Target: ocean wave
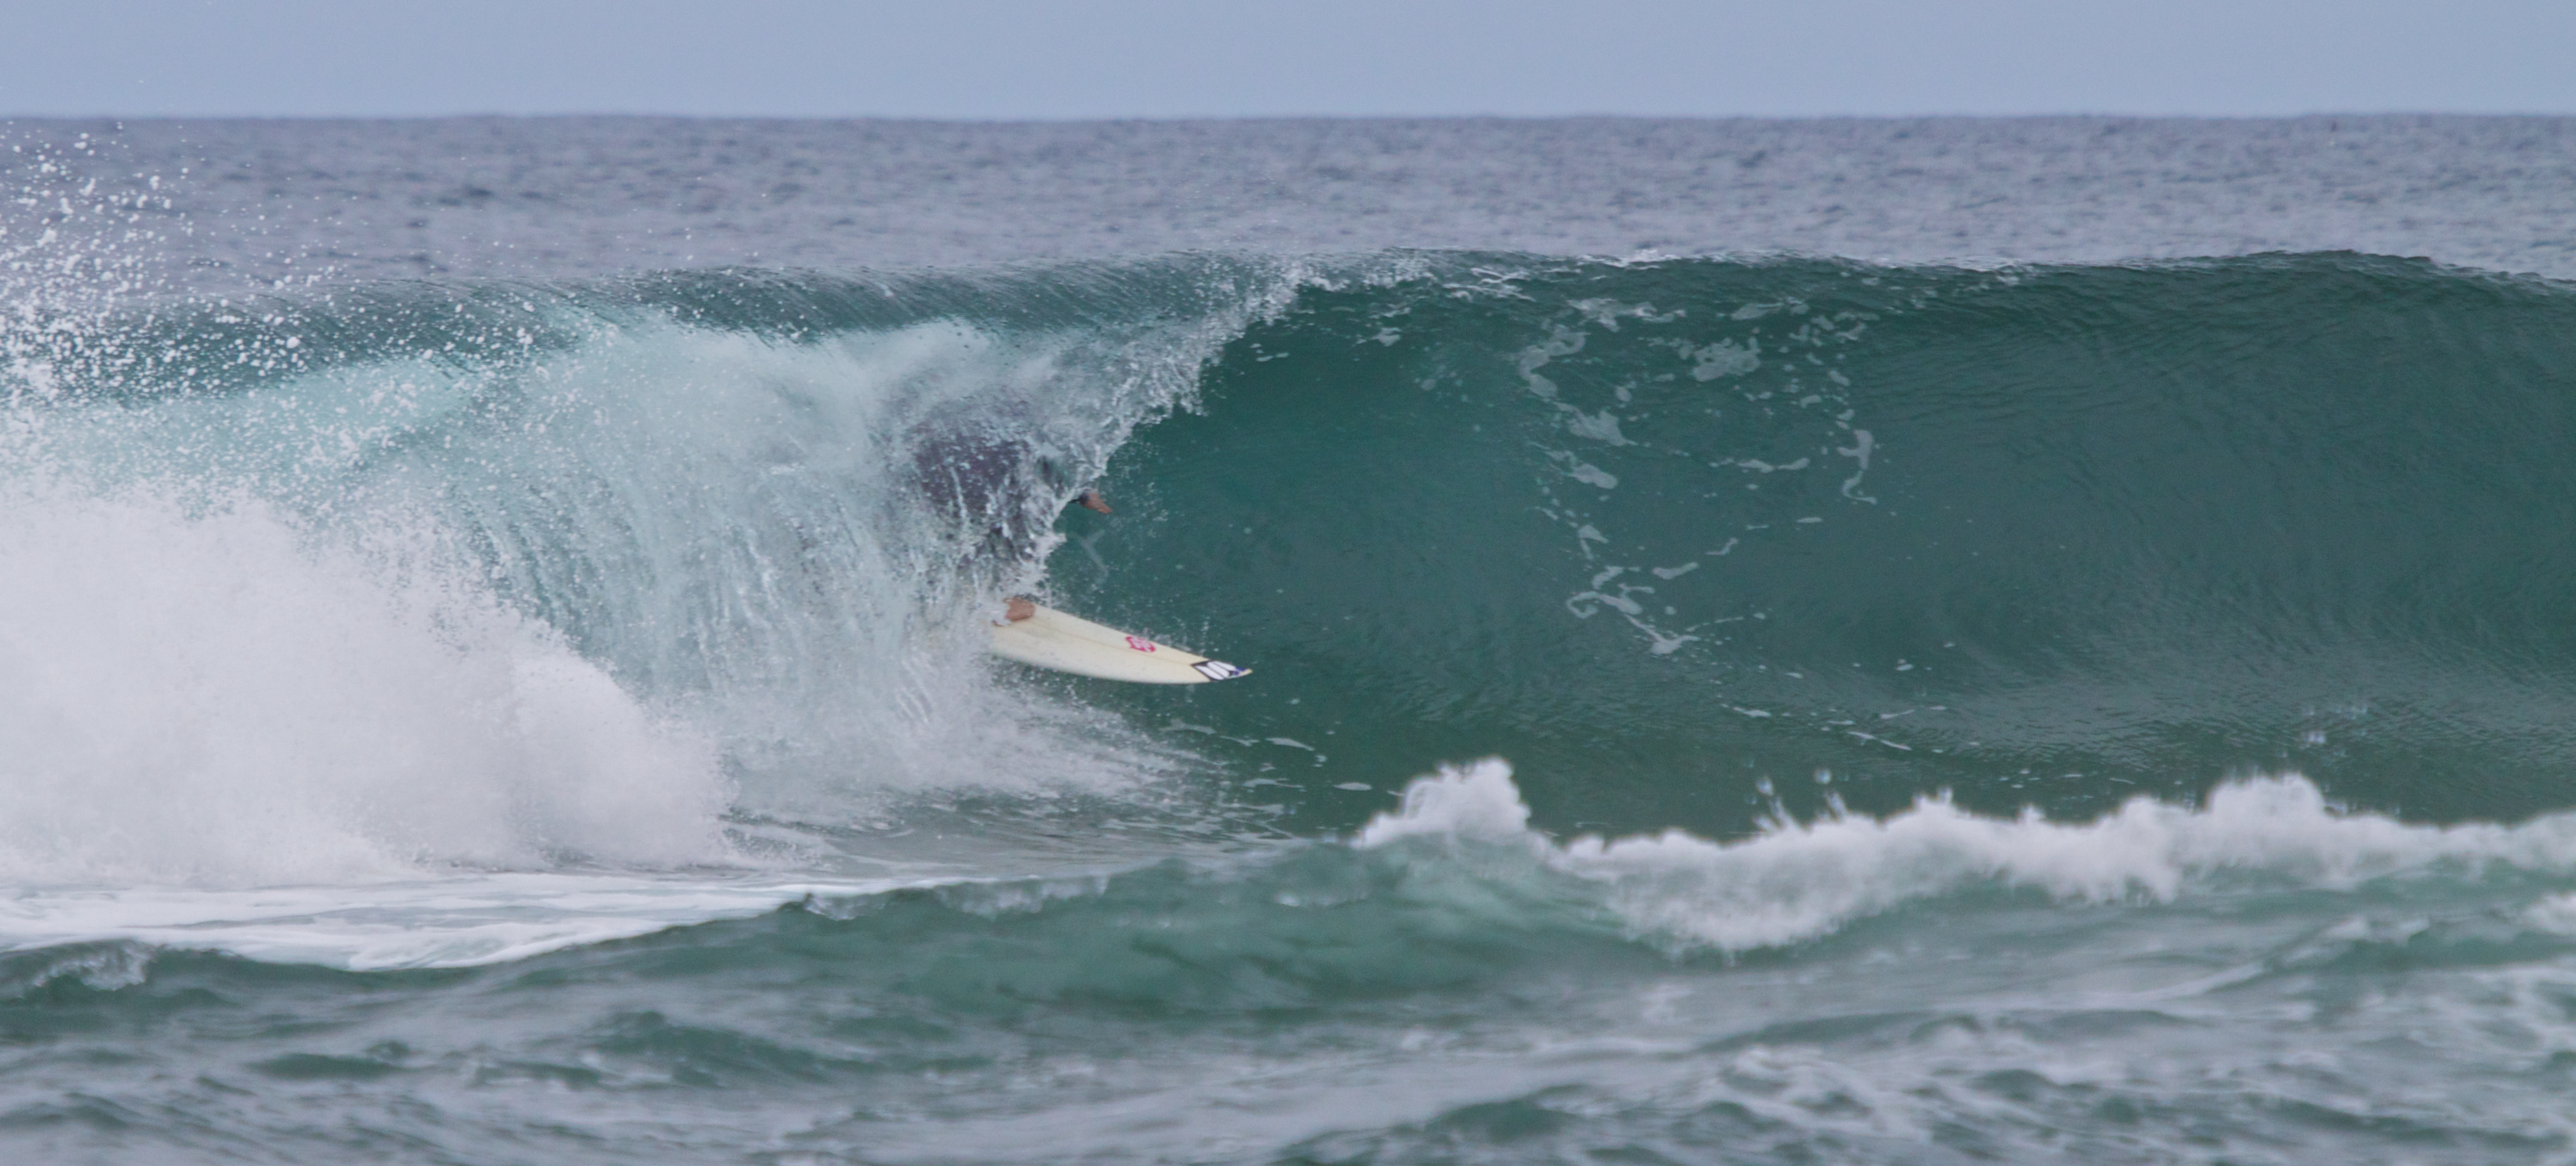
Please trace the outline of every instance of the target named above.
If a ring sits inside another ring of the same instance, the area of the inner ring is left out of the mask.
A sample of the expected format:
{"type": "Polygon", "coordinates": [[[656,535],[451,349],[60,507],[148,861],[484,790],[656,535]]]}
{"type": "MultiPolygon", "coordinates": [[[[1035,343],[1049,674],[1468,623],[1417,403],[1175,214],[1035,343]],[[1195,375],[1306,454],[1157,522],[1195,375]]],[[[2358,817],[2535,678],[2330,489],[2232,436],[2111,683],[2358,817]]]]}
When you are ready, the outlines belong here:
{"type": "MultiPolygon", "coordinates": [[[[1943,789],[1963,812],[2093,817],[2144,791],[2182,805],[2233,772],[2299,770],[2337,801],[2420,818],[2502,820],[2557,808],[2576,653],[2555,529],[2576,522],[2557,457],[2576,303],[2561,285],[2351,254],[1980,271],[1801,259],[1600,261],[1519,255],[1399,253],[1294,260],[1216,256],[911,276],[711,271],[594,282],[387,285],[220,303],[52,311],[33,299],[8,324],[9,472],[33,540],[19,578],[165,541],[138,570],[175,578],[323,577],[381,598],[424,579],[518,629],[555,687],[711,750],[729,816],[833,829],[887,817],[887,799],[1070,791],[1239,806],[1301,832],[1347,829],[1372,811],[1381,775],[1490,751],[1518,759],[1539,822],[1559,831],[1743,833],[1774,811],[1894,814],[1943,789]],[[1256,664],[1258,679],[1193,695],[1117,691],[1010,672],[975,652],[977,612],[1017,590],[1256,664]],[[1074,491],[1101,483],[1121,505],[1115,521],[1058,517],[1074,491]]],[[[526,846],[413,846],[425,860],[507,864],[622,850],[551,826],[526,846]]],[[[314,683],[418,726],[401,683],[327,683],[320,665],[269,703],[314,683]]],[[[107,586],[56,588],[19,618],[94,627],[107,586]]],[[[186,722],[188,693],[143,673],[115,687],[150,719],[186,722]]],[[[171,600],[176,635],[222,657],[228,618],[171,600]]],[[[692,807],[664,825],[694,838],[706,815],[692,807]]]]}

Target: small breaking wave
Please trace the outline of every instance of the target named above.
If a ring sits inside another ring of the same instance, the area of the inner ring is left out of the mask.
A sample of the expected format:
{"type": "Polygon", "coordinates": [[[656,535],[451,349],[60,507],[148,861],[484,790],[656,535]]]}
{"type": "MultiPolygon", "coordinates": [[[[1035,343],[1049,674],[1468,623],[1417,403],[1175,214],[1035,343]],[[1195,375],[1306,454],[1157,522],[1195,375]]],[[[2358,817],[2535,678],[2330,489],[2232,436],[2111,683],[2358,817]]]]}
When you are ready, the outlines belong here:
{"type": "Polygon", "coordinates": [[[2199,807],[2139,797],[2090,822],[2052,822],[2033,809],[2011,819],[1975,815],[1936,795],[1886,818],[1839,813],[1806,823],[1777,818],[1753,838],[1722,842],[1675,831],[1613,839],[1585,835],[1561,842],[1528,828],[1529,813],[1504,761],[1486,760],[1418,779],[1405,790],[1401,808],[1373,819],[1355,838],[1361,848],[1381,849],[1426,841],[1524,847],[1547,867],[1598,884],[1610,905],[1639,932],[1677,946],[1739,952],[1811,941],[1867,917],[1980,886],[2030,890],[2071,902],[2172,901],[2241,876],[2277,886],[2347,891],[2367,881],[2450,869],[2467,878],[2490,866],[2560,875],[2576,872],[2576,815],[2558,813],[2523,824],[2414,825],[2381,814],[2338,812],[2313,783],[2292,774],[2220,784],[2199,807]]]}

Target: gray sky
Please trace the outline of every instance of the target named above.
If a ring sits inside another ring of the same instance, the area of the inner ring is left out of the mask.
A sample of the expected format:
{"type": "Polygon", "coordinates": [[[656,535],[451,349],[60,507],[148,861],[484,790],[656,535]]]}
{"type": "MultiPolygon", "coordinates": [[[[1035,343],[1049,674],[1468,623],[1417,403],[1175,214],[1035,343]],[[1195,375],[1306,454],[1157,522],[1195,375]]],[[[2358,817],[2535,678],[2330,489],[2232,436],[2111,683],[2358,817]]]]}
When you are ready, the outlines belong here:
{"type": "Polygon", "coordinates": [[[1006,119],[1303,115],[1841,115],[2090,113],[2225,115],[2373,112],[2576,113],[2576,0],[2128,0],[1707,0],[1270,0],[1102,0],[1092,3],[1009,0],[440,0],[0,0],[0,115],[384,115],[614,113],[1006,119]]]}

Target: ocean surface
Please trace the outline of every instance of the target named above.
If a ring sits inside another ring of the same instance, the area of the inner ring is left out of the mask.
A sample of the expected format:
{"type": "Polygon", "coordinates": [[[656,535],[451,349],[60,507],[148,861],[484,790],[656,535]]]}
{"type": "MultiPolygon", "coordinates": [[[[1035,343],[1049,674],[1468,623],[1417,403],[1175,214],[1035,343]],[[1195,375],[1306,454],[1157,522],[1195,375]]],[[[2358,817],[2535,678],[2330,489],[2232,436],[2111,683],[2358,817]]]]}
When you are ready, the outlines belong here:
{"type": "Polygon", "coordinates": [[[991,124],[600,119],[0,123],[0,1159],[36,1163],[2571,1163],[2576,1146],[2576,118],[2338,118],[2283,120],[1415,121],[991,124]],[[983,621],[1016,593],[1254,668],[1217,686],[1132,687],[1025,669],[982,653],[983,621]]]}

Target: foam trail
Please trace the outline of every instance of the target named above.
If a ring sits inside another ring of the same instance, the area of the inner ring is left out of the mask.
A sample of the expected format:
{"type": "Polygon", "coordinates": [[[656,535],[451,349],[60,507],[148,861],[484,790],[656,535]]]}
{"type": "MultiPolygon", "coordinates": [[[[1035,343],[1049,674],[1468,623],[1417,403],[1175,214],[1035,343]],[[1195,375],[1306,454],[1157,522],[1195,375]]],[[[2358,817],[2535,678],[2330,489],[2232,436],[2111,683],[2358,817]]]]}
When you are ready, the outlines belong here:
{"type": "Polygon", "coordinates": [[[810,896],[839,898],[881,893],[914,884],[908,880],[830,881],[784,880],[757,872],[726,879],[699,868],[686,877],[516,872],[465,874],[366,883],[356,894],[348,885],[309,885],[217,890],[195,888],[59,889],[23,892],[0,904],[0,948],[24,950],[83,943],[136,944],[183,950],[218,950],[264,962],[313,964],[360,970],[491,965],[718,919],[755,916],[810,896]]]}
{"type": "Polygon", "coordinates": [[[1640,931],[1682,945],[1734,952],[1793,944],[1829,934],[1856,920],[1980,884],[2037,890],[2064,901],[2174,900],[2233,872],[2303,886],[2345,889],[2374,878],[2420,873],[2443,864],[2564,872],[2576,870],[2576,815],[2555,814],[2520,825],[2413,826],[2379,814],[2337,813],[2313,783],[2292,774],[2232,782],[2214,789],[2203,808],[2139,797],[2088,823],[2051,822],[2032,810],[2013,820],[1971,815],[1943,797],[1920,798],[1911,809],[1882,819],[1840,814],[1805,824],[1775,820],[1763,833],[1740,842],[1716,842],[1679,831],[1611,840],[1586,835],[1560,845],[1531,830],[1508,764],[1492,758],[1415,780],[1397,810],[1373,819],[1355,839],[1365,849],[1416,839],[1526,847],[1550,867],[1606,885],[1611,906],[1640,931]]]}

